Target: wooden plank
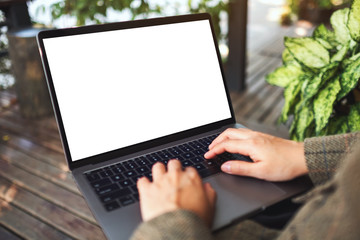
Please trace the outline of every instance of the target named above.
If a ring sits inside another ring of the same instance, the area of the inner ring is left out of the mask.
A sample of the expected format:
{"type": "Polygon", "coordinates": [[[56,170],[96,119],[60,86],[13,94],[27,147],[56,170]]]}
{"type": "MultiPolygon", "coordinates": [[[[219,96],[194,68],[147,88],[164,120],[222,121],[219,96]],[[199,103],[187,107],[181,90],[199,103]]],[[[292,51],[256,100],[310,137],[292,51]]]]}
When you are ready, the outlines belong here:
{"type": "Polygon", "coordinates": [[[285,128],[282,126],[271,126],[256,122],[257,121],[251,121],[240,118],[239,117],[238,122],[251,129],[257,131],[269,134],[275,136],[287,139],[289,138],[289,134],[287,128],[285,128]]]}
{"type": "Polygon", "coordinates": [[[266,47],[260,50],[259,55],[263,56],[267,56],[279,58],[280,61],[282,58],[282,53],[285,48],[283,38],[279,39],[275,39],[277,40],[272,43],[274,44],[269,45],[266,47]]]}
{"type": "Polygon", "coordinates": [[[246,80],[249,85],[249,87],[255,82],[256,82],[261,79],[257,78],[257,76],[259,76],[259,74],[266,74],[267,67],[270,63],[270,61],[274,61],[274,58],[266,56],[256,55],[256,59],[253,60],[255,61],[250,62],[249,65],[247,72],[247,78],[246,80]]]}
{"type": "Polygon", "coordinates": [[[37,219],[30,216],[17,208],[10,203],[1,199],[0,200],[0,223],[4,226],[12,231],[22,238],[27,239],[32,239],[36,240],[43,239],[49,239],[70,240],[71,238],[65,234],[53,228],[37,219]]]}
{"type": "Polygon", "coordinates": [[[249,76],[248,80],[249,82],[249,86],[245,92],[241,93],[233,103],[233,106],[235,111],[240,108],[242,107],[250,101],[251,103],[251,99],[255,97],[258,92],[265,86],[264,76],[269,72],[269,68],[274,69],[281,64],[279,62],[277,59],[273,58],[266,58],[266,62],[264,59],[263,65],[262,63],[259,68],[254,71],[254,74],[249,76]]]}
{"type": "Polygon", "coordinates": [[[276,101],[278,101],[279,96],[283,96],[282,95],[283,90],[278,87],[270,86],[266,88],[269,93],[265,98],[261,99],[260,100],[259,104],[256,104],[254,108],[252,110],[245,114],[245,119],[255,120],[262,123],[262,119],[272,111],[272,108],[275,103],[276,105],[276,101]]]}
{"type": "Polygon", "coordinates": [[[253,78],[258,78],[258,80],[257,81],[252,83],[249,87],[246,92],[243,93],[235,103],[237,104],[233,107],[236,109],[241,107],[249,103],[249,101],[255,97],[261,89],[265,87],[265,86],[269,84],[265,82],[264,78],[266,74],[270,72],[270,69],[274,69],[282,63],[280,63],[274,58],[268,58],[268,61],[269,60],[265,66],[261,69],[253,76],[250,77],[253,78]]]}
{"type": "Polygon", "coordinates": [[[0,239],[7,240],[21,240],[21,238],[19,236],[12,232],[11,231],[0,224],[0,239]]]}
{"type": "Polygon", "coordinates": [[[257,111],[261,108],[260,107],[267,99],[271,94],[271,86],[267,85],[269,84],[264,83],[263,87],[255,94],[249,100],[249,101],[240,108],[237,109],[237,113],[243,116],[243,118],[248,119],[252,112],[257,111]]]}
{"type": "Polygon", "coordinates": [[[15,166],[11,165],[6,161],[0,158],[0,175],[17,185],[18,185],[31,192],[55,204],[60,206],[65,209],[85,219],[90,222],[95,223],[96,222],[83,197],[68,191],[57,185],[47,181],[37,176],[31,174],[15,166]]]}
{"type": "Polygon", "coordinates": [[[35,195],[12,183],[0,177],[0,198],[5,201],[9,202],[29,215],[34,217],[75,239],[106,239],[100,227],[81,218],[72,214],[60,207],[35,195]]]}
{"type": "Polygon", "coordinates": [[[8,162],[8,163],[18,167],[30,173],[62,187],[76,194],[81,195],[70,173],[57,168],[44,162],[40,161],[14,149],[5,145],[0,143],[0,146],[2,150],[0,153],[0,158],[8,162]]]}
{"type": "Polygon", "coordinates": [[[285,101],[283,97],[282,96],[274,107],[273,106],[272,112],[267,115],[264,120],[263,119],[264,124],[271,125],[277,125],[279,117],[280,117],[283,106],[285,101]]]}
{"type": "Polygon", "coordinates": [[[2,129],[0,125],[0,139],[3,138],[7,140],[3,140],[7,146],[8,146],[27,155],[52,165],[64,171],[68,171],[69,169],[65,157],[63,153],[58,153],[58,152],[39,145],[33,141],[23,136],[18,134],[12,133],[7,130],[2,129]]]}
{"type": "Polygon", "coordinates": [[[52,115],[40,118],[34,119],[27,119],[20,115],[19,108],[18,104],[15,107],[11,109],[12,111],[5,114],[2,116],[6,119],[23,125],[30,126],[37,128],[37,130],[42,132],[54,138],[58,138],[59,134],[56,122],[54,115],[52,115]]]}
{"type": "Polygon", "coordinates": [[[57,128],[54,128],[51,123],[51,118],[46,117],[41,119],[26,119],[22,117],[19,113],[17,109],[11,109],[14,111],[9,111],[3,114],[2,118],[6,119],[6,120],[21,126],[27,127],[38,135],[40,135],[47,138],[48,139],[54,139],[58,141],[60,140],[59,138],[59,134],[57,130],[57,128]]]}
{"type": "Polygon", "coordinates": [[[20,125],[16,123],[10,121],[2,117],[0,119],[0,124],[1,128],[5,130],[16,134],[20,134],[25,136],[30,139],[35,141],[40,145],[51,149],[60,153],[63,153],[61,142],[59,138],[55,139],[51,137],[50,137],[45,133],[38,130],[40,129],[35,129],[31,126],[28,126],[20,125]]]}

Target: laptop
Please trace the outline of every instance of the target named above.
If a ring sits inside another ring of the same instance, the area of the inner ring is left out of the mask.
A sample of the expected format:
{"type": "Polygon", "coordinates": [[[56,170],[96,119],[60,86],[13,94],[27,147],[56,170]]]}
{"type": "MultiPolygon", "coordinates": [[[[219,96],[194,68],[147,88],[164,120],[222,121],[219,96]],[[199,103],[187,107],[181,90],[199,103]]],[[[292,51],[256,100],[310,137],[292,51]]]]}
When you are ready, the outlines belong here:
{"type": "Polygon", "coordinates": [[[210,160],[205,160],[203,156],[212,140],[227,128],[240,128],[244,127],[236,122],[224,76],[221,59],[209,13],[149,19],[65,29],[50,30],[41,32],[37,36],[41,57],[64,150],[72,174],[95,217],[108,239],[128,239],[141,221],[138,192],[136,188],[136,182],[139,177],[146,176],[151,180],[151,165],[160,160],[165,165],[169,159],[178,158],[184,166],[194,166],[205,182],[210,182],[217,192],[217,204],[213,227],[214,231],[262,210],[271,205],[306,190],[309,186],[301,179],[283,183],[273,183],[246,177],[232,176],[221,172],[219,166],[229,159],[252,161],[248,157],[226,153],[210,160]]]}

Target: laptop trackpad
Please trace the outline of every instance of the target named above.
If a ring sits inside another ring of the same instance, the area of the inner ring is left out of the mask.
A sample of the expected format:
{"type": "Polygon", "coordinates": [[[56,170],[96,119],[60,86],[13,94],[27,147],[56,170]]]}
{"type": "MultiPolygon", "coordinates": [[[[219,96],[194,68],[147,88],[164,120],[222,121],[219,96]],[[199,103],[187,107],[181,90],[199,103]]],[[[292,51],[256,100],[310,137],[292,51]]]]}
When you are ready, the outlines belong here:
{"type": "Polygon", "coordinates": [[[244,216],[262,208],[263,207],[276,202],[286,193],[272,183],[256,179],[237,176],[233,176],[225,174],[219,174],[204,180],[205,182],[209,182],[217,192],[217,199],[215,217],[213,227],[214,230],[229,224],[240,217],[244,217],[244,216]]]}

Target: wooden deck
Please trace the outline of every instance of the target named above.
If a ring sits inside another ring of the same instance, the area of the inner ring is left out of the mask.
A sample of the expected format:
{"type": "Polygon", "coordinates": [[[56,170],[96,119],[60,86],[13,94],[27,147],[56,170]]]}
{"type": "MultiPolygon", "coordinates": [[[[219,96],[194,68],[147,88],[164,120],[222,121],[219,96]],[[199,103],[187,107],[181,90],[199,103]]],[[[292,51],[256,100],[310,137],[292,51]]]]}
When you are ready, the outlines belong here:
{"type": "MultiPolygon", "coordinates": [[[[41,120],[33,121],[23,119],[19,113],[15,94],[10,91],[0,91],[0,239],[105,239],[103,232],[94,219],[82,196],[76,186],[69,172],[63,153],[55,121],[53,116],[41,120]]],[[[271,39],[266,46],[256,51],[249,52],[249,62],[247,70],[248,76],[247,80],[248,88],[244,93],[230,93],[238,121],[251,128],[280,136],[287,137],[287,127],[275,125],[283,104],[282,89],[268,85],[264,80],[265,75],[281,64],[282,40],[282,35],[292,35],[294,31],[293,27],[281,30],[277,38],[271,39]]]]}

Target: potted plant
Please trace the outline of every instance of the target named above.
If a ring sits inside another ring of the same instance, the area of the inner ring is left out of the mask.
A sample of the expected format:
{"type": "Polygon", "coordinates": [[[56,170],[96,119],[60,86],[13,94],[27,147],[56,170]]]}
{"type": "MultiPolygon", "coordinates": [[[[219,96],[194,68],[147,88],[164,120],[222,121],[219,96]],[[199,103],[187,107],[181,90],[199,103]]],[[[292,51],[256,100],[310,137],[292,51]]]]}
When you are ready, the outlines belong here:
{"type": "Polygon", "coordinates": [[[316,24],[321,23],[328,23],[329,18],[333,12],[337,10],[346,6],[348,7],[351,0],[287,0],[287,4],[290,9],[290,14],[297,16],[298,19],[302,20],[306,20],[316,24]]]}
{"type": "Polygon", "coordinates": [[[350,8],[340,9],[333,13],[330,19],[332,30],[328,29],[322,24],[315,29],[311,37],[293,38],[285,37],[285,49],[282,55],[283,65],[268,75],[266,80],[270,84],[283,87],[285,101],[279,121],[283,123],[291,122],[290,137],[295,140],[301,141],[306,137],[336,134],[360,130],[360,13],[360,0],[354,0],[350,8]]]}

